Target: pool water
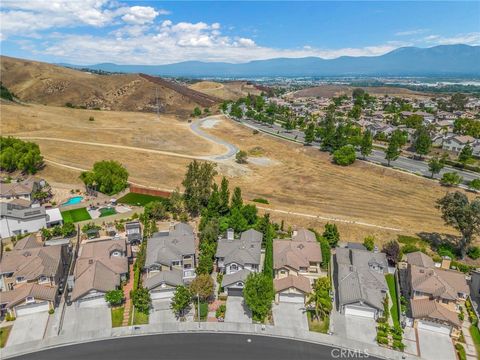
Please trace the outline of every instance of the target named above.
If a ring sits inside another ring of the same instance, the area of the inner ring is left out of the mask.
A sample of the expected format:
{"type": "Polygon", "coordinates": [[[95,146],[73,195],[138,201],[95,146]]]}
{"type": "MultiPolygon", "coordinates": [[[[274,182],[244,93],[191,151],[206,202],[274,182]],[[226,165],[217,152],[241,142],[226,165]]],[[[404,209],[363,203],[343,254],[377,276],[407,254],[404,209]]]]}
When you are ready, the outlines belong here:
{"type": "Polygon", "coordinates": [[[83,197],[81,196],[74,196],[76,197],[72,197],[66,202],[65,202],[61,204],[66,206],[68,205],[72,205],[79,204],[83,199],[83,197]]]}

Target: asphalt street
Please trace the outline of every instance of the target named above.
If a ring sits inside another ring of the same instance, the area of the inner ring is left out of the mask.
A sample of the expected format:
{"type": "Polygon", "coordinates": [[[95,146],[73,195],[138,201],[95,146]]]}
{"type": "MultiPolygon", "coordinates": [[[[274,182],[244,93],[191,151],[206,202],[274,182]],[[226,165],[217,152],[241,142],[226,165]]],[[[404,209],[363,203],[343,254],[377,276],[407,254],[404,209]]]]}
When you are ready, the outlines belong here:
{"type": "MultiPolygon", "coordinates": [[[[302,143],[304,142],[304,134],[302,131],[296,130],[287,131],[278,124],[268,125],[251,120],[245,119],[240,122],[250,127],[258,129],[276,136],[279,136],[302,143]]],[[[397,160],[391,162],[391,166],[403,170],[413,173],[420,174],[424,176],[429,176],[431,175],[426,162],[409,158],[401,155],[397,160]]],[[[439,178],[446,172],[456,172],[463,177],[464,182],[468,182],[472,180],[480,177],[480,175],[475,173],[454,168],[446,165],[443,170],[437,175],[434,177],[439,178]]],[[[387,165],[384,152],[380,150],[374,149],[371,155],[367,157],[368,161],[384,165],[387,165]]],[[[314,147],[319,148],[319,142],[315,142],[311,144],[314,147]]],[[[361,159],[360,153],[358,155],[359,159],[361,159]]]]}
{"type": "Polygon", "coordinates": [[[257,360],[293,360],[356,359],[360,358],[377,359],[362,352],[359,357],[360,348],[357,351],[342,349],[311,343],[265,336],[226,334],[185,333],[179,334],[140,336],[105,340],[56,348],[21,356],[14,358],[20,360],[133,360],[220,360],[257,360]]]}

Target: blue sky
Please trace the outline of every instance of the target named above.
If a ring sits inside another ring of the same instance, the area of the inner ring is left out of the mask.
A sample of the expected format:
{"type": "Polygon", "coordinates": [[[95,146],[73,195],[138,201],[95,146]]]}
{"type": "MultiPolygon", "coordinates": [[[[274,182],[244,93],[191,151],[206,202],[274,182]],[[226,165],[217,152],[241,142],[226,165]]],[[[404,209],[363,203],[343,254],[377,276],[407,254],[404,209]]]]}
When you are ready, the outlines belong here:
{"type": "Polygon", "coordinates": [[[277,57],[292,57],[315,56],[333,58],[344,55],[357,56],[370,56],[383,54],[402,46],[428,47],[438,45],[462,43],[473,45],[480,45],[480,2],[454,2],[334,1],[286,2],[224,1],[218,2],[184,1],[55,0],[3,0],[1,12],[1,54],[51,62],[67,62],[77,64],[90,64],[102,62],[112,62],[124,64],[163,64],[189,60],[239,62],[277,57]]]}

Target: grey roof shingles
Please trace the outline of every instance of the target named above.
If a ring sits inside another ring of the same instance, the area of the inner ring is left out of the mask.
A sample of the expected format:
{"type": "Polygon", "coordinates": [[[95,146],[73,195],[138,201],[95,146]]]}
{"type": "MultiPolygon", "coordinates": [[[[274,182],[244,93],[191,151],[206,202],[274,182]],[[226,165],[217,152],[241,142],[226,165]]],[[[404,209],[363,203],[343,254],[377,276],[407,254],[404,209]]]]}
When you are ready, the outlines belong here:
{"type": "Polygon", "coordinates": [[[220,239],[218,243],[216,255],[217,258],[224,258],[224,264],[235,263],[243,265],[248,264],[254,264],[259,265],[261,256],[261,244],[263,236],[261,232],[251,229],[242,233],[240,239],[229,240],[227,239],[220,239]]]}

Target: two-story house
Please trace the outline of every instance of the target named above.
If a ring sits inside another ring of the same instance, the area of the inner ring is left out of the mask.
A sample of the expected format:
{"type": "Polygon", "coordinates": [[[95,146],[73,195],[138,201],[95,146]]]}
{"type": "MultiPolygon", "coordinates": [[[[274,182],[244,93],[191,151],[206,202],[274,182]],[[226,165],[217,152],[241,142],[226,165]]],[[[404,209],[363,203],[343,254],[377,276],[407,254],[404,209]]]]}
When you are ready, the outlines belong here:
{"type": "Polygon", "coordinates": [[[107,304],[104,298],[106,292],[119,288],[122,281],[127,279],[131,254],[130,246],[126,244],[125,239],[101,240],[88,241],[81,245],[75,267],[73,289],[70,295],[70,300],[80,306],[94,306],[107,304]]]}
{"type": "Polygon", "coordinates": [[[464,274],[457,271],[449,270],[450,259],[444,259],[441,268],[434,267],[433,261],[426,259],[428,256],[417,252],[407,255],[407,270],[406,293],[410,300],[411,312],[412,316],[415,320],[415,326],[420,329],[425,329],[455,336],[459,336],[459,332],[461,327],[461,322],[458,317],[459,311],[459,307],[463,305],[470,292],[464,274]]]}
{"type": "Polygon", "coordinates": [[[33,207],[28,207],[12,202],[10,203],[0,202],[0,237],[5,238],[35,232],[47,226],[47,216],[45,208],[41,206],[33,207]]]}
{"type": "Polygon", "coordinates": [[[22,181],[13,181],[9,183],[0,183],[0,202],[7,202],[11,201],[15,199],[20,199],[25,200],[31,202],[34,200],[33,195],[37,190],[41,189],[42,185],[45,181],[37,179],[33,177],[27,179],[22,181]]]}
{"type": "Polygon", "coordinates": [[[385,275],[388,271],[388,263],[384,253],[376,253],[361,249],[341,248],[336,248],[334,259],[334,280],[336,292],[336,305],[339,312],[345,315],[352,315],[377,319],[383,314],[383,303],[386,296],[388,296],[388,287],[386,282],[385,275]]]}
{"type": "Polygon", "coordinates": [[[219,239],[215,257],[218,271],[223,274],[222,286],[229,296],[242,296],[244,284],[246,279],[251,272],[260,272],[261,248],[263,234],[253,229],[248,230],[242,233],[239,239],[235,239],[235,235],[233,229],[228,229],[226,238],[219,239]]]}
{"type": "Polygon", "coordinates": [[[32,234],[18,242],[13,250],[2,254],[0,262],[0,307],[2,314],[7,312],[14,316],[20,316],[38,312],[47,311],[56,305],[58,286],[62,283],[67,264],[68,257],[66,247],[61,245],[45,246],[39,236],[32,234]]]}
{"type": "Polygon", "coordinates": [[[196,266],[196,254],[195,235],[193,229],[189,224],[183,223],[178,223],[168,231],[155,233],[152,237],[148,239],[146,254],[144,281],[145,286],[150,292],[152,299],[171,299],[177,286],[190,283],[196,276],[195,270],[196,266]]]}
{"type": "Polygon", "coordinates": [[[273,243],[273,249],[274,285],[276,294],[275,299],[276,302],[287,302],[304,303],[307,295],[312,291],[311,286],[314,280],[321,276],[326,276],[326,273],[321,270],[322,255],[319,243],[316,241],[316,237],[314,233],[305,229],[300,229],[293,233],[292,239],[276,239],[273,243]]]}

